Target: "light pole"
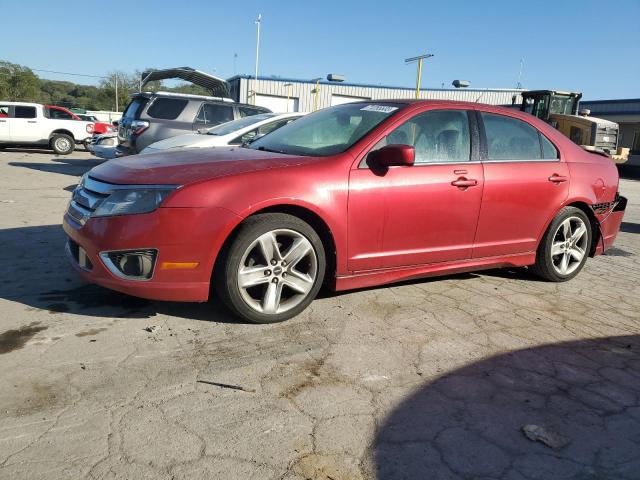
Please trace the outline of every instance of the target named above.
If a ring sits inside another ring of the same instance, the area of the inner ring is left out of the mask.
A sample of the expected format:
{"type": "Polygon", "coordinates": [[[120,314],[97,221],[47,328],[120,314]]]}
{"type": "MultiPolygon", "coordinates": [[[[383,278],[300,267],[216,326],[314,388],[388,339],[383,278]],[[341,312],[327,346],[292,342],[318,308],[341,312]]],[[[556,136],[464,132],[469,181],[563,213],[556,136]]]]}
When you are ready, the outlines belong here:
{"type": "Polygon", "coordinates": [[[255,23],[257,28],[256,45],[256,50],[255,71],[255,79],[256,81],[258,76],[259,58],[259,53],[260,37],[261,15],[260,13],[255,21],[255,23]]]}
{"type": "Polygon", "coordinates": [[[434,56],[433,54],[424,54],[418,56],[405,59],[405,64],[408,64],[416,62],[418,63],[416,87],[415,97],[416,99],[420,98],[420,89],[422,73],[422,64],[424,59],[430,58],[434,56]]]}
{"type": "Polygon", "coordinates": [[[289,105],[291,94],[291,89],[293,85],[292,83],[285,83],[284,86],[285,87],[287,88],[287,96],[286,111],[288,114],[289,110],[289,105]]]}
{"type": "Polygon", "coordinates": [[[116,71],[115,76],[115,104],[116,112],[120,111],[119,110],[118,97],[118,74],[116,71]]]}
{"type": "Polygon", "coordinates": [[[314,96],[314,106],[313,111],[317,111],[318,102],[318,98],[320,86],[319,81],[320,83],[321,77],[319,77],[314,79],[311,81],[315,82],[315,89],[313,90],[314,96]]]}

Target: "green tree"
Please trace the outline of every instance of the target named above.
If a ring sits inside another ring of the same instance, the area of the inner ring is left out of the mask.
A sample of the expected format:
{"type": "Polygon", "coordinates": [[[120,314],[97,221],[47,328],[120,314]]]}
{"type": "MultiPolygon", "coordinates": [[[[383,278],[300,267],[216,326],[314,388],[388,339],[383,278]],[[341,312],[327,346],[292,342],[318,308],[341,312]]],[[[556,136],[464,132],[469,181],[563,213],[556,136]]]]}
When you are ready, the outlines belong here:
{"type": "Polygon", "coordinates": [[[10,101],[38,101],[40,94],[40,82],[38,78],[29,68],[4,61],[0,61],[0,99],[10,101]]]}

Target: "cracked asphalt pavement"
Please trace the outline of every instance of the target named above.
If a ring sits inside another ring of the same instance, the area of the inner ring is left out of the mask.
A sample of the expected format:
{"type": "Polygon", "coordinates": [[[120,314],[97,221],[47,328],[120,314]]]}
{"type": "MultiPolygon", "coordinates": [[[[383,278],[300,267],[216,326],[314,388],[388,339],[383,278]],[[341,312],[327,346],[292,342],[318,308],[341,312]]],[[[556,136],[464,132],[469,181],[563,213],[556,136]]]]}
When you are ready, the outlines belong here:
{"type": "Polygon", "coordinates": [[[616,247],[608,255],[589,260],[583,272],[571,282],[554,284],[539,281],[522,269],[463,274],[335,295],[326,293],[298,317],[285,323],[263,326],[238,323],[219,305],[149,302],[83,283],[66,264],[61,219],[71,191],[81,174],[98,162],[82,151],[64,158],[45,152],[6,150],[0,153],[0,478],[23,479],[405,479],[640,479],[640,180],[621,180],[621,191],[630,201],[616,247]],[[556,443],[530,440],[522,431],[526,424],[562,440],[556,443]]]}

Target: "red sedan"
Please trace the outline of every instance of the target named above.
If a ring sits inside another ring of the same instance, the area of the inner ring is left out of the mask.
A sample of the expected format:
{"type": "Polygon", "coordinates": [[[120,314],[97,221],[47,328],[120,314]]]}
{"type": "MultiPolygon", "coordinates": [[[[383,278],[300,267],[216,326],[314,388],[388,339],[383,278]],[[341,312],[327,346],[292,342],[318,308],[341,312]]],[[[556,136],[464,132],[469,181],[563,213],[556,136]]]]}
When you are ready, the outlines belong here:
{"type": "Polygon", "coordinates": [[[493,106],[446,101],[367,101],[337,106],[313,113],[244,147],[197,149],[129,157],[104,163],[88,172],[74,192],[63,222],[69,238],[67,249],[72,263],[87,280],[124,293],[152,299],[180,301],[208,301],[211,285],[229,308],[244,319],[261,323],[281,321],[300,313],[315,297],[323,283],[336,290],[353,289],[434,275],[491,268],[529,266],[538,276],[553,282],[568,281],[581,270],[589,256],[600,254],[614,243],[627,201],[618,195],[618,172],[609,158],[585,151],[550,126],[525,113],[493,106]]]}

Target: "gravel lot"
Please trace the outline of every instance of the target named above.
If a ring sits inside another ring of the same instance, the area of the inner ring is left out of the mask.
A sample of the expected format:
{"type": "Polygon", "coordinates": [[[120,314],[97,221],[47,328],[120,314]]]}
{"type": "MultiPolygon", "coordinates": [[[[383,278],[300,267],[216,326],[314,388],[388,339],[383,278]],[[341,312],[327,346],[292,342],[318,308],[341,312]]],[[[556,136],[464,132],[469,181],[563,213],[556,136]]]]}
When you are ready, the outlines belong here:
{"type": "Polygon", "coordinates": [[[630,201],[622,231],[611,254],[591,260],[575,280],[562,284],[542,283],[521,270],[466,274],[338,295],[325,295],[300,316],[285,323],[268,326],[239,324],[218,306],[148,302],[82,283],[66,263],[60,222],[71,191],[81,174],[98,162],[83,151],[61,158],[47,152],[0,151],[0,478],[23,479],[401,479],[559,479],[640,479],[640,181],[622,180],[621,191],[630,201]],[[543,442],[528,439],[521,430],[526,424],[542,427],[543,442]]]}

